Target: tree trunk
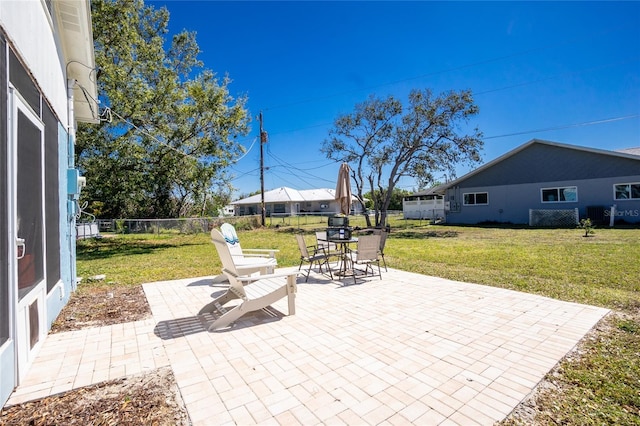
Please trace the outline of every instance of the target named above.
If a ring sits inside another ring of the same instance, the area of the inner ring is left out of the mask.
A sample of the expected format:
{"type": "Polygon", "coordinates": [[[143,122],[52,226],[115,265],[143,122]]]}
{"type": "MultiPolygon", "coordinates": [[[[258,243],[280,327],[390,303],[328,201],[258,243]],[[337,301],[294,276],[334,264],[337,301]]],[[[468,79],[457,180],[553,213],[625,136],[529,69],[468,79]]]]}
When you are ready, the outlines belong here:
{"type": "Polygon", "coordinates": [[[363,210],[363,213],[362,213],[365,218],[367,228],[370,228],[371,226],[371,220],[369,215],[367,211],[365,210],[363,210]]]}

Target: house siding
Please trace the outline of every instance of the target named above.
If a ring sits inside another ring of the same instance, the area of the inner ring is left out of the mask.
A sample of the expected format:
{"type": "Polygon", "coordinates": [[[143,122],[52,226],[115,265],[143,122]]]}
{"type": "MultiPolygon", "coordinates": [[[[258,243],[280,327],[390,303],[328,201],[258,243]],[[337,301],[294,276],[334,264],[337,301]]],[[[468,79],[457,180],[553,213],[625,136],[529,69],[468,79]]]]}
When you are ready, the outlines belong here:
{"type": "Polygon", "coordinates": [[[464,181],[464,186],[477,187],[499,185],[514,185],[541,182],[552,182],[623,176],[630,176],[639,174],[640,161],[627,158],[616,157],[585,151],[543,144],[533,144],[520,152],[506,159],[475,175],[471,176],[464,181]]]}
{"type": "Polygon", "coordinates": [[[601,153],[543,143],[532,143],[520,151],[458,180],[451,186],[445,190],[445,200],[449,202],[450,208],[446,217],[447,223],[472,224],[491,222],[521,224],[529,224],[529,209],[578,209],[580,218],[587,218],[589,207],[604,208],[607,218],[612,205],[617,207],[616,220],[631,223],[640,223],[640,200],[614,200],[614,184],[640,182],[640,157],[636,159],[605,152],[601,153]],[[542,202],[540,191],[544,188],[572,187],[577,187],[577,200],[573,202],[542,202]],[[488,196],[488,203],[484,205],[463,205],[464,193],[486,192],[488,196]]]}
{"type": "Polygon", "coordinates": [[[57,208],[59,212],[58,233],[54,242],[59,264],[58,278],[57,282],[47,296],[47,325],[49,329],[70,298],[71,293],[75,288],[75,261],[71,260],[76,258],[75,251],[75,234],[71,234],[75,229],[72,211],[67,210],[69,206],[67,192],[68,144],[69,137],[65,128],[61,123],[57,123],[58,179],[59,183],[58,190],[57,208]]]}
{"type": "MultiPolygon", "coordinates": [[[[64,74],[65,68],[60,62],[58,46],[44,1],[28,1],[0,1],[0,26],[4,28],[5,32],[25,66],[52,105],[52,108],[62,123],[68,123],[66,78],[64,74]]],[[[21,95],[29,100],[32,96],[38,96],[38,92],[28,91],[24,92],[18,87],[21,91],[21,95]]]]}
{"type": "MultiPolygon", "coordinates": [[[[71,50],[66,53],[84,58],[83,66],[94,66],[91,39],[74,39],[75,31],[53,25],[44,1],[0,1],[0,198],[0,258],[4,259],[0,266],[0,407],[5,404],[19,380],[29,368],[31,360],[46,337],[46,332],[69,299],[71,293],[75,288],[75,205],[68,192],[68,169],[73,167],[73,131],[76,121],[72,111],[77,110],[75,101],[68,96],[66,74],[70,60],[62,52],[61,36],[66,36],[71,50]],[[16,205],[16,172],[15,155],[18,143],[8,120],[13,114],[8,102],[15,99],[23,99],[33,111],[44,135],[43,174],[44,178],[43,211],[41,215],[45,225],[44,246],[39,254],[46,262],[43,274],[44,284],[37,284],[43,289],[38,301],[39,342],[32,346],[23,365],[19,354],[27,341],[18,329],[17,283],[18,267],[16,240],[17,228],[16,205]],[[10,82],[15,89],[15,96],[7,91],[10,82]],[[90,57],[84,55],[84,48],[91,51],[90,57]]],[[[77,2],[78,9],[83,13],[88,11],[89,3],[77,2]]],[[[81,23],[90,29],[90,21],[81,23]]]]}
{"type": "Polygon", "coordinates": [[[473,224],[485,222],[493,222],[519,224],[529,224],[529,209],[571,209],[578,208],[580,218],[587,218],[587,207],[604,207],[608,209],[613,205],[617,206],[618,214],[617,218],[631,223],[640,222],[640,204],[640,200],[614,200],[613,185],[624,182],[640,182],[640,175],[614,178],[531,183],[530,184],[475,187],[460,187],[448,189],[445,199],[450,200],[451,209],[447,214],[447,223],[473,224]],[[541,188],[576,186],[578,191],[578,202],[542,203],[541,198],[541,188]],[[487,192],[489,201],[487,205],[462,206],[462,194],[470,192],[487,192]]]}

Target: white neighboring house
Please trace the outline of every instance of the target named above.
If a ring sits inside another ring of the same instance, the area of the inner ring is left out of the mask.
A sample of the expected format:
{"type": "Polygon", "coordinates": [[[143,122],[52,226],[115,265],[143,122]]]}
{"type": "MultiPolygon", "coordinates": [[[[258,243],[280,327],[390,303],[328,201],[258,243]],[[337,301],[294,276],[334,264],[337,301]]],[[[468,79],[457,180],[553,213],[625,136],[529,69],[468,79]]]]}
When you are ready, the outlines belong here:
{"type": "Polygon", "coordinates": [[[3,407],[14,389],[23,379],[47,335],[49,329],[76,287],[75,215],[78,210],[77,201],[84,180],[73,165],[76,122],[97,122],[97,91],[90,7],[89,0],[14,0],[0,2],[0,151],[0,287],[0,400],[3,407]]]}
{"type": "MultiPolygon", "coordinates": [[[[335,190],[326,188],[303,190],[297,190],[286,187],[281,187],[264,193],[266,215],[294,215],[306,213],[323,214],[339,213],[340,209],[340,205],[335,199],[335,190]]],[[[253,215],[260,214],[261,198],[261,194],[257,194],[250,197],[235,201],[230,203],[236,207],[236,216],[253,215]]],[[[353,214],[357,214],[361,213],[360,204],[355,196],[352,196],[352,206],[351,210],[353,214]]]]}
{"type": "Polygon", "coordinates": [[[220,209],[219,210],[219,216],[221,217],[234,216],[235,214],[235,206],[231,205],[227,205],[220,209]]]}

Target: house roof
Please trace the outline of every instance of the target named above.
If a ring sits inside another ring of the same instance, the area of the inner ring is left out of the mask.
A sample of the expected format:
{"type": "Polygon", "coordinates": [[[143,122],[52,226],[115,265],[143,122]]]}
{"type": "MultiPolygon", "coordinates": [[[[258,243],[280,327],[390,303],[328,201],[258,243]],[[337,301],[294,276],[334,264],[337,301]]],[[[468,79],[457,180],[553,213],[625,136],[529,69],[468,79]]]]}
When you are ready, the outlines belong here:
{"type": "MultiPolygon", "coordinates": [[[[317,201],[333,201],[335,198],[335,190],[326,188],[303,190],[297,190],[286,187],[281,187],[276,189],[264,192],[265,203],[281,203],[294,202],[317,201]]],[[[253,204],[257,204],[261,202],[261,194],[257,194],[250,197],[238,200],[231,203],[232,205],[253,204]]],[[[351,197],[355,200],[357,198],[351,197]]]]}
{"type": "Polygon", "coordinates": [[[318,189],[300,190],[299,192],[303,197],[305,201],[318,201],[335,200],[335,189],[330,189],[322,188],[318,189]]]}
{"type": "Polygon", "coordinates": [[[51,3],[58,25],[61,42],[61,48],[64,55],[67,77],[78,82],[73,88],[74,98],[74,108],[75,118],[81,122],[98,123],[98,103],[94,100],[98,99],[96,76],[94,71],[96,67],[95,63],[91,17],[91,9],[89,0],[59,0],[51,3]]]}
{"type": "Polygon", "coordinates": [[[635,148],[630,148],[619,150],[617,150],[617,152],[634,155],[639,156],[640,156],[640,147],[633,147],[635,148]]]}
{"type": "Polygon", "coordinates": [[[533,139],[528,142],[485,164],[459,178],[444,184],[431,190],[436,193],[443,194],[448,189],[459,184],[464,181],[472,177],[517,154],[535,144],[544,145],[603,155],[614,157],[625,158],[635,160],[640,160],[640,148],[633,148],[625,150],[615,151],[579,146],[543,140],[537,139],[533,139]]]}

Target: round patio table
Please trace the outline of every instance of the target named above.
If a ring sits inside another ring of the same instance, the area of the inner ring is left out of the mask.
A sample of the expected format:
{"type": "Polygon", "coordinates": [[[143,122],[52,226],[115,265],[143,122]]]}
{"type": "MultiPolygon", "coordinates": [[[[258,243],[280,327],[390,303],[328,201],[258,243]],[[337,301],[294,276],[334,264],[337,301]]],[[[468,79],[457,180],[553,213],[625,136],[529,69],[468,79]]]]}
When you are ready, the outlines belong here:
{"type": "Polygon", "coordinates": [[[325,241],[336,244],[339,250],[341,261],[339,269],[336,274],[343,277],[348,276],[352,276],[353,272],[351,268],[351,259],[348,253],[350,252],[349,245],[353,244],[358,242],[358,238],[352,237],[348,239],[339,239],[329,238],[325,241]]]}

